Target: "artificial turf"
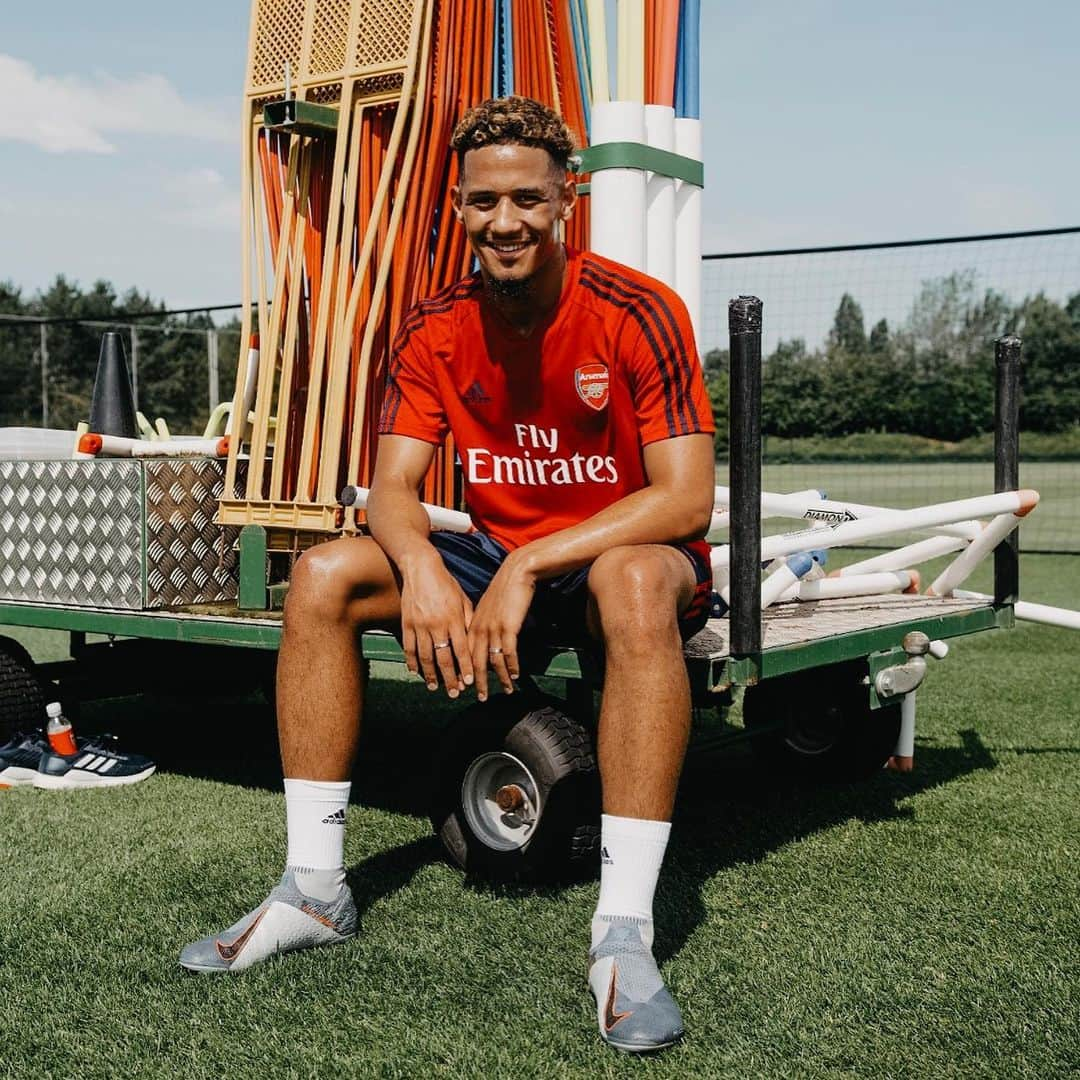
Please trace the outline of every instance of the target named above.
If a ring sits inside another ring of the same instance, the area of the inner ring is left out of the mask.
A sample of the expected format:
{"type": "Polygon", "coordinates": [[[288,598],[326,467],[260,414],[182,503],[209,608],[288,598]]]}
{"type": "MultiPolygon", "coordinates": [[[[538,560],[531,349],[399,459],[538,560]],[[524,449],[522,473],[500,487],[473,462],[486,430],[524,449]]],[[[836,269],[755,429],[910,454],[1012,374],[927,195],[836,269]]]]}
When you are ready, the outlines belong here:
{"type": "MultiPolygon", "coordinates": [[[[746,748],[697,754],[688,764],[657,904],[657,950],[670,987],[683,1008],[689,1035],[681,1046],[641,1061],[600,1046],[584,977],[586,937],[596,884],[537,890],[467,881],[443,860],[423,813],[426,758],[434,732],[457,714],[386,667],[375,680],[345,847],[361,916],[361,936],[346,946],[282,958],[237,977],[198,978],[175,965],[181,945],[231,922],[261,898],[281,871],[283,806],[270,711],[256,700],[134,698],[84,707],[83,730],[111,728],[162,763],[158,776],[132,788],[71,793],[0,791],[0,1076],[330,1077],[444,1075],[817,1077],[1066,1076],[1080,1071],[1080,971],[1076,956],[1080,927],[1080,638],[1068,631],[1025,625],[958,641],[921,692],[915,771],[848,788],[782,789],[757,768],[746,748]]],[[[1030,556],[1023,565],[1025,597],[1080,608],[1080,569],[1075,558],[1030,556]]]]}

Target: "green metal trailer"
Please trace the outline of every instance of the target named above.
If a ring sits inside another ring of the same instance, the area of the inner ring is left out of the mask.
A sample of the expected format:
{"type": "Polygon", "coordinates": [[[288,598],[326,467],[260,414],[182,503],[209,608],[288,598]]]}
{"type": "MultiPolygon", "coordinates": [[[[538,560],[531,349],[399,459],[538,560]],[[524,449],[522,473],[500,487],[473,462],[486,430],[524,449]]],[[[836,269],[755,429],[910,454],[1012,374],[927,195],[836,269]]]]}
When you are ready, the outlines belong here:
{"type": "MultiPolygon", "coordinates": [[[[867,778],[890,761],[900,732],[900,700],[877,694],[881,674],[905,670],[913,640],[943,640],[1013,624],[1011,606],[940,598],[891,596],[815,602],[769,608],[763,615],[763,651],[752,656],[731,656],[728,619],[714,619],[687,645],[686,656],[696,708],[716,707],[718,719],[703,724],[711,748],[748,737],[777,775],[846,782],[867,778]],[[726,709],[735,686],[746,687],[743,728],[726,722],[726,709]]],[[[544,679],[549,694],[496,695],[484,706],[465,706],[460,725],[452,725],[431,757],[440,770],[430,781],[432,820],[451,856],[466,869],[483,875],[552,878],[586,872],[593,865],[599,815],[598,783],[592,754],[593,694],[601,682],[597,659],[588,651],[551,645],[528,654],[529,673],[544,679]],[[550,697],[551,680],[561,680],[564,693],[550,697]]],[[[260,687],[271,681],[282,624],[280,611],[246,612],[226,603],[147,611],[0,601],[0,727],[0,742],[11,732],[40,723],[46,700],[56,696],[67,703],[152,689],[181,678],[217,685],[260,687]],[[1,631],[6,626],[69,632],[72,659],[37,665],[1,631]]],[[[362,637],[362,653],[369,660],[404,662],[399,642],[387,632],[367,632],[362,637]]]]}
{"type": "MultiPolygon", "coordinates": [[[[223,471],[216,462],[0,462],[0,655],[0,742],[13,731],[40,723],[47,695],[67,701],[114,695],[160,685],[163,670],[212,684],[223,676],[232,688],[270,684],[280,638],[286,581],[269,585],[265,534],[259,526],[224,531],[213,524],[213,508],[222,491],[223,471]],[[71,660],[37,666],[21,646],[1,633],[4,626],[69,632],[71,660]]],[[[776,771],[817,779],[851,781],[879,772],[895,755],[905,700],[913,723],[914,692],[926,674],[925,655],[933,642],[1012,625],[1018,566],[1015,540],[995,550],[995,599],[990,601],[899,594],[779,604],[760,611],[760,302],[740,298],[732,307],[731,610],[688,641],[685,652],[694,705],[717,708],[722,720],[708,727],[711,744],[748,738],[776,771]],[[726,723],[726,708],[736,687],[744,688],[742,727],[726,723]]],[[[432,756],[438,770],[430,784],[432,821],[452,857],[468,870],[495,876],[551,877],[594,867],[599,831],[599,787],[593,752],[594,693],[602,683],[602,660],[591,651],[551,641],[523,647],[525,691],[467,707],[432,756]]],[[[1019,341],[999,342],[996,490],[1017,488],[1017,400],[1019,341]]],[[[401,647],[388,632],[363,633],[362,653],[369,660],[403,662],[401,647]]]]}

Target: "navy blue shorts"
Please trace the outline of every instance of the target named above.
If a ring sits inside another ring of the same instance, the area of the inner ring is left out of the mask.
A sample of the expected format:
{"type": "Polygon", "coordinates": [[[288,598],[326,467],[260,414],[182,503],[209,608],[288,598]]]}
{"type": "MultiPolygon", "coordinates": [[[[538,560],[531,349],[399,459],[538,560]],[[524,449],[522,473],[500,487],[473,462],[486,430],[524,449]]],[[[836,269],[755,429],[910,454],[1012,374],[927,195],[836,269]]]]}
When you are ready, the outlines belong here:
{"type": "MultiPolygon", "coordinates": [[[[586,566],[551,579],[538,582],[535,595],[521,631],[531,636],[539,632],[549,639],[553,636],[566,644],[591,641],[586,628],[587,582],[590,567],[586,566]]],[[[439,552],[447,569],[475,606],[508,555],[504,547],[486,534],[433,531],[429,539],[439,552]]],[[[710,601],[713,581],[708,545],[704,540],[692,543],[671,545],[689,559],[695,571],[696,587],[691,602],[679,617],[679,628],[683,641],[687,640],[703,628],[710,614],[710,601]]]]}

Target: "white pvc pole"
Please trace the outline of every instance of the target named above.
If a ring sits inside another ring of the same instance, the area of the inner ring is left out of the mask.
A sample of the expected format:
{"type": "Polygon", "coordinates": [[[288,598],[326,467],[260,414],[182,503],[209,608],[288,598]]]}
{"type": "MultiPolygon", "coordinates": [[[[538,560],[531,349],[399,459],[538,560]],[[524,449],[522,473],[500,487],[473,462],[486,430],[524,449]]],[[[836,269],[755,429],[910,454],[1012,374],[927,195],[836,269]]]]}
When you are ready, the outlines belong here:
{"type": "MultiPolygon", "coordinates": [[[[884,514],[905,513],[896,509],[822,498],[810,499],[770,492],[762,492],[762,507],[768,507],[770,516],[817,521],[832,526],[884,514]]],[[[970,520],[924,530],[973,540],[982,532],[982,522],[970,520]]],[[[715,501],[717,505],[726,506],[730,503],[729,489],[718,485],[715,489],[715,501]]]]}
{"type": "MultiPolygon", "coordinates": [[[[422,502],[421,505],[427,514],[432,529],[464,533],[469,533],[475,531],[474,527],[469,515],[458,511],[422,502]]],[[[366,510],[370,489],[365,487],[353,487],[354,495],[352,502],[345,504],[366,510]]]]}
{"type": "MultiPolygon", "coordinates": [[[[646,273],[672,288],[676,287],[675,238],[675,179],[658,173],[648,172],[646,187],[646,273]]],[[[647,143],[650,147],[670,152],[674,150],[674,108],[662,105],[648,104],[643,108],[647,143]]]]}
{"type": "MultiPolygon", "coordinates": [[[[646,272],[645,232],[646,208],[646,173],[640,170],[628,169],[604,169],[591,174],[590,203],[590,248],[598,254],[646,272]]],[[[610,142],[645,143],[644,105],[639,102],[629,101],[596,102],[591,111],[591,144],[595,146],[610,142]]]]}
{"type": "Polygon", "coordinates": [[[901,724],[896,747],[890,765],[898,771],[906,772],[911,771],[913,764],[916,712],[916,692],[912,691],[903,696],[901,703],[901,724]]]}
{"type": "Polygon", "coordinates": [[[943,570],[927,590],[927,595],[947,596],[959,585],[970,576],[980,561],[987,555],[1006,537],[1018,527],[1023,514],[1006,513],[998,516],[988,523],[980,535],[943,570]]]}
{"type": "MultiPolygon", "coordinates": [[[[709,532],[710,534],[729,528],[731,512],[727,509],[713,509],[709,532]]],[[[811,500],[816,500],[820,498],[820,492],[816,489],[808,489],[791,493],[787,497],[811,500]]],[[[761,516],[763,520],[770,518],[788,516],[772,512],[768,506],[767,493],[762,496],[761,516]]],[[[728,488],[716,488],[717,492],[722,491],[727,492],[728,488]]],[[[727,506],[727,500],[721,505],[727,506]]]]}
{"type": "MultiPolygon", "coordinates": [[[[759,555],[762,561],[808,548],[828,548],[852,544],[858,541],[904,532],[924,530],[949,525],[976,517],[1010,513],[1026,514],[1038,503],[1039,493],[1028,488],[1018,491],[994,494],[899,511],[884,511],[864,519],[847,521],[828,530],[807,530],[763,538],[759,555]]],[[[728,565],[730,561],[730,544],[714,548],[711,559],[713,568],[728,565]]]]}
{"type": "Polygon", "coordinates": [[[917,592],[920,579],[916,570],[901,570],[835,578],[831,577],[802,582],[796,587],[788,590],[782,598],[809,601],[885,594],[899,592],[917,592]]]}
{"type": "MultiPolygon", "coordinates": [[[[1019,601],[1012,606],[1017,619],[1068,629],[1080,630],[1080,612],[1069,609],[1034,603],[1019,601]]],[[[955,598],[981,600],[989,602],[994,601],[991,595],[956,588],[953,592],[955,598]]]]}
{"type": "Polygon", "coordinates": [[[830,573],[832,577],[899,569],[917,565],[924,561],[962,549],[968,543],[961,538],[945,536],[933,536],[921,541],[866,559],[855,562],[830,573]]]}
{"type": "MultiPolygon", "coordinates": [[[[675,288],[688,309],[699,350],[702,312],[702,189],[685,181],[676,181],[674,203],[675,288]]],[[[703,155],[701,120],[678,117],[674,123],[675,152],[685,157],[700,161],[703,155]]]]}
{"type": "Polygon", "coordinates": [[[86,433],[79,438],[77,445],[78,456],[158,457],[220,457],[228,454],[228,438],[200,438],[147,440],[94,433],[86,433]]]}
{"type": "Polygon", "coordinates": [[[230,413],[226,423],[225,434],[230,434],[235,430],[243,435],[249,412],[254,403],[258,377],[259,357],[259,334],[252,334],[248,354],[243,387],[241,396],[230,413]],[[238,427],[236,417],[239,416],[238,427]]]}
{"type": "Polygon", "coordinates": [[[816,563],[808,553],[798,553],[787,559],[783,565],[772,574],[766,577],[761,587],[760,603],[763,610],[782,598],[788,591],[796,589],[799,583],[816,563]]]}
{"type": "Polygon", "coordinates": [[[191,438],[193,439],[147,440],[132,440],[133,444],[128,452],[133,457],[216,457],[225,456],[228,451],[228,441],[224,438],[191,438]]]}

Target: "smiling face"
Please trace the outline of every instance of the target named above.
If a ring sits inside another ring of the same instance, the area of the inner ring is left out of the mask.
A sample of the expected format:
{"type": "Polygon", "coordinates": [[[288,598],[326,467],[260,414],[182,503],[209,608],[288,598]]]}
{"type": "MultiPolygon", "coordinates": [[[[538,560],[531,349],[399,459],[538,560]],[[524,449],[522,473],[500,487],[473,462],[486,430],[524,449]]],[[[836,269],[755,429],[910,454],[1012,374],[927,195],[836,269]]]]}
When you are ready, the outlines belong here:
{"type": "Polygon", "coordinates": [[[511,296],[523,295],[544,269],[561,268],[561,246],[558,225],[570,218],[576,198],[575,182],[568,180],[544,148],[512,144],[496,144],[466,151],[462,165],[460,183],[451,193],[457,218],[463,223],[485,279],[498,295],[511,296]]]}

